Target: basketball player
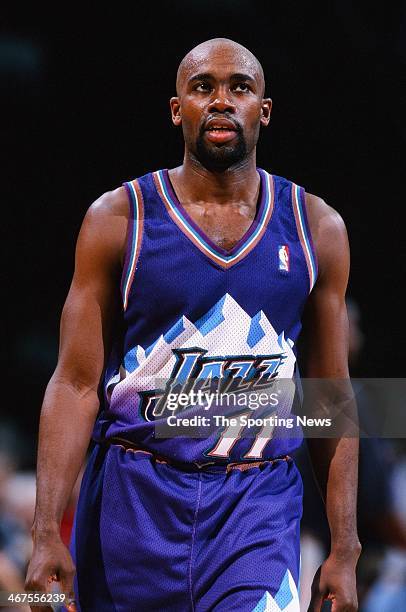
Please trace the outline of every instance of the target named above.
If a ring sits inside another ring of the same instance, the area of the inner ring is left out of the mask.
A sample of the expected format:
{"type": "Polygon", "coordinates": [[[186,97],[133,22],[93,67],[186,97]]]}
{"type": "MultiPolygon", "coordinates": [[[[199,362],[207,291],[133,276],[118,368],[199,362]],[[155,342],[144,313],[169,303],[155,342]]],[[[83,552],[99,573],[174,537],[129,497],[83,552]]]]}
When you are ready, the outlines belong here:
{"type": "MultiPolygon", "coordinates": [[[[34,549],[25,586],[34,590],[46,590],[48,580],[59,579],[64,592],[72,592],[78,611],[109,611],[298,611],[299,531],[302,503],[302,482],[290,454],[301,440],[294,436],[247,437],[239,428],[233,437],[224,426],[204,437],[158,436],[154,427],[166,418],[165,389],[156,380],[174,381],[181,386],[191,379],[205,381],[227,377],[227,384],[254,388],[272,378],[295,376],[296,345],[305,303],[312,335],[309,375],[318,378],[347,378],[347,318],[344,299],[349,267],[347,236],[341,217],[325,203],[293,183],[256,167],[256,145],[261,127],[269,125],[272,101],[264,96],[264,75],[258,60],[246,48],[227,39],[213,39],[197,46],[182,60],[177,73],[177,96],[170,100],[173,124],[182,128],[186,147],[182,166],[153,172],[104,195],[89,208],[78,238],[74,276],[61,320],[61,345],[58,365],[46,391],[40,425],[37,504],[33,531],[34,549]],[[96,442],[83,477],[70,554],[59,537],[60,520],[92,436],[96,442]]],[[[331,599],[333,612],[356,611],[355,567],[360,551],[355,522],[357,467],[357,439],[309,440],[313,461],[326,502],[331,532],[331,552],[315,576],[311,609],[319,611],[325,598],[331,599]]]]}

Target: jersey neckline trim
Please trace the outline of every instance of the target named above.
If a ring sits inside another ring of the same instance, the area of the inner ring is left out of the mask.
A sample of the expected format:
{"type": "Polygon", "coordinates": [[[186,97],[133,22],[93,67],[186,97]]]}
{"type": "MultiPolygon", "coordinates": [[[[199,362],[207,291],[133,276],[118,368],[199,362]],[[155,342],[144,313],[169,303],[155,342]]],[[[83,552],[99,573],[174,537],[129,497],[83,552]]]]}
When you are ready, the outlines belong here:
{"type": "Polygon", "coordinates": [[[228,251],[216,245],[201,229],[193,220],[179,201],[175,193],[169,178],[168,168],[152,173],[158,193],[166,208],[171,218],[179,228],[193,243],[200,250],[211,259],[224,268],[228,268],[240,261],[251,252],[261,239],[272,216],[274,205],[274,183],[273,176],[261,169],[257,168],[261,180],[260,191],[260,201],[253,222],[242,237],[232,249],[228,251]]]}

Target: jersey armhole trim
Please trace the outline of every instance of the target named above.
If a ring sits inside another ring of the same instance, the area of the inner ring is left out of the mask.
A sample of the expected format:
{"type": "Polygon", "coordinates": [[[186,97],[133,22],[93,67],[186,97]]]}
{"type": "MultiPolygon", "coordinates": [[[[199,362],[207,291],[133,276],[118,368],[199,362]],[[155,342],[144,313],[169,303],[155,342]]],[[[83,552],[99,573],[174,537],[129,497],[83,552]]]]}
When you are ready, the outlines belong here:
{"type": "Polygon", "coordinates": [[[312,290],[317,278],[317,260],[314,245],[312,239],[307,217],[305,199],[305,190],[301,187],[293,183],[292,184],[292,202],[297,229],[304,254],[308,270],[310,286],[309,289],[309,294],[312,290]]]}
{"type": "Polygon", "coordinates": [[[140,252],[143,233],[143,221],[144,217],[143,210],[143,198],[141,189],[137,181],[132,181],[123,183],[127,193],[129,201],[130,211],[128,223],[129,223],[126,251],[121,281],[121,291],[123,302],[123,306],[124,312],[127,308],[129,295],[133,280],[136,267],[140,252]]]}

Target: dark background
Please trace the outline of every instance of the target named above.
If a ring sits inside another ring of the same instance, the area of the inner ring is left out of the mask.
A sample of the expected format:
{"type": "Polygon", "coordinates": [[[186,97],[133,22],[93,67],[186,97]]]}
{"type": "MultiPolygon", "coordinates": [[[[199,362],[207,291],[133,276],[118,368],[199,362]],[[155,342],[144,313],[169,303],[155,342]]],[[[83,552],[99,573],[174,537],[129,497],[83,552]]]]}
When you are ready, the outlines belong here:
{"type": "Polygon", "coordinates": [[[360,376],[404,376],[404,300],[402,296],[405,258],[404,228],[406,20],[405,2],[385,2],[374,8],[369,2],[344,0],[322,3],[235,0],[174,2],[118,4],[88,4],[74,10],[68,5],[46,10],[17,3],[12,10],[2,10],[0,37],[1,126],[3,185],[3,304],[5,308],[3,352],[3,421],[12,420],[25,432],[28,450],[34,445],[42,394],[56,362],[59,318],[72,275],[75,240],[86,208],[102,193],[148,171],[180,164],[182,157],[182,138],[170,122],[168,99],[173,94],[176,69],[183,55],[197,43],[216,36],[231,37],[251,49],[262,62],[267,80],[267,92],[274,100],[271,127],[262,133],[258,150],[258,165],[303,185],[306,190],[321,196],[341,213],[348,227],[352,254],[350,292],[360,305],[366,344],[360,376]]]}

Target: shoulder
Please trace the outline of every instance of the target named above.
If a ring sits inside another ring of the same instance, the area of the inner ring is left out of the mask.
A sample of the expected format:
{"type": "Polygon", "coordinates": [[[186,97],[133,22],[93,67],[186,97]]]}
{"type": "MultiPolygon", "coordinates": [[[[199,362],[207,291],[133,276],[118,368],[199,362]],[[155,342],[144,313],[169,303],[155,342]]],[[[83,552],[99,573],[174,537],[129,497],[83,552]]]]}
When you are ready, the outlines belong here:
{"type": "Polygon", "coordinates": [[[310,193],[305,193],[305,199],[306,211],[310,230],[315,249],[318,262],[319,273],[323,273],[326,268],[333,264],[337,266],[341,263],[344,267],[348,267],[349,253],[348,239],[346,227],[343,219],[339,213],[331,206],[325,202],[322,198],[310,193]]]}
{"type": "Polygon", "coordinates": [[[314,240],[326,233],[330,235],[346,233],[345,223],[341,216],[332,206],[328,204],[320,197],[306,192],[305,197],[306,210],[310,228],[314,240]]]}
{"type": "Polygon", "coordinates": [[[122,263],[125,255],[127,231],[128,231],[129,207],[128,196],[125,187],[120,187],[113,190],[105,192],[90,205],[86,212],[80,232],[79,239],[89,245],[96,246],[109,253],[113,257],[122,263]]]}
{"type": "Polygon", "coordinates": [[[105,221],[111,222],[115,219],[123,217],[128,220],[129,214],[129,209],[128,196],[125,188],[123,186],[104,193],[93,202],[87,210],[86,217],[95,223],[101,223],[105,221]]]}
{"type": "MultiPolygon", "coordinates": [[[[346,229],[344,221],[340,214],[330,205],[325,202],[321,197],[304,191],[305,195],[305,199],[306,213],[312,238],[315,245],[321,240],[334,238],[338,240],[343,239],[347,237],[346,229]]],[[[272,175],[274,180],[278,185],[279,191],[284,190],[292,191],[295,187],[300,188],[297,184],[291,180],[277,175],[272,175]]]]}

